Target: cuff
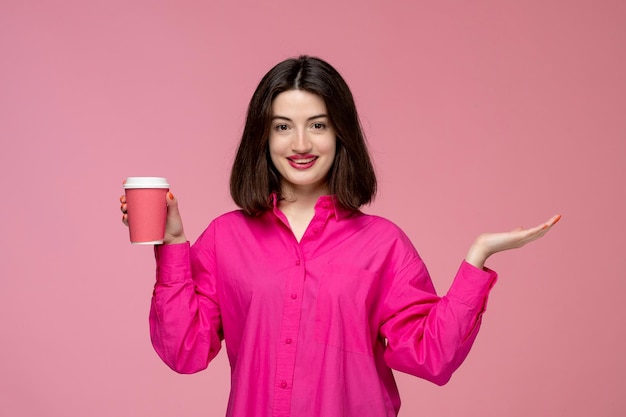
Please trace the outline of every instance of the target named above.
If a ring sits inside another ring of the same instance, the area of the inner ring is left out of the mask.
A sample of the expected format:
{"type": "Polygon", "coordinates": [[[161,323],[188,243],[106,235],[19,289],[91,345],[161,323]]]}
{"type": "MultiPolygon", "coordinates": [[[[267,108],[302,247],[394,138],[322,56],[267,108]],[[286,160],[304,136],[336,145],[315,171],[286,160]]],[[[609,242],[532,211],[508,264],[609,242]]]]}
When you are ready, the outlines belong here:
{"type": "Polygon", "coordinates": [[[159,245],[154,246],[155,255],[157,270],[156,277],[157,283],[166,283],[183,281],[191,278],[190,259],[189,255],[190,251],[190,244],[188,242],[179,244],[159,245]]]}
{"type": "Polygon", "coordinates": [[[468,305],[484,305],[486,301],[487,296],[497,280],[497,273],[488,268],[479,269],[463,260],[460,266],[453,283],[448,292],[447,296],[458,300],[468,305]]]}

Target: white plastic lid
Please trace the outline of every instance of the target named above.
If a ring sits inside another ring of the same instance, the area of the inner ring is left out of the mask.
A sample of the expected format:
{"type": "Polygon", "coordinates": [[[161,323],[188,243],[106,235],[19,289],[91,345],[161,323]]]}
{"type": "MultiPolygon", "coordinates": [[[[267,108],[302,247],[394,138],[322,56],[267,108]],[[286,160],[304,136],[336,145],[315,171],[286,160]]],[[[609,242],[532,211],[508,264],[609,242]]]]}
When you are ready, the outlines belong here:
{"type": "Polygon", "coordinates": [[[124,189],[149,188],[169,188],[170,186],[168,183],[166,178],[160,177],[128,177],[124,182],[124,189]]]}

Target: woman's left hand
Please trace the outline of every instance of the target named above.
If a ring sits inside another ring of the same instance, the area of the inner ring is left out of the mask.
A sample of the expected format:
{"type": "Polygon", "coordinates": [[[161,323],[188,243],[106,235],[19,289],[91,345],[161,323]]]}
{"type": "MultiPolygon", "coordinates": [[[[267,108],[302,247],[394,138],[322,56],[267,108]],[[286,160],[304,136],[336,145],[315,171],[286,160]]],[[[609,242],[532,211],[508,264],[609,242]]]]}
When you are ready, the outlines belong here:
{"type": "Polygon", "coordinates": [[[494,233],[485,233],[480,235],[472,245],[466,257],[466,261],[478,268],[482,269],[487,258],[495,253],[522,247],[528,243],[538,239],[545,235],[560,219],[562,215],[555,215],[546,222],[532,228],[528,229],[521,227],[508,232],[494,233]]]}

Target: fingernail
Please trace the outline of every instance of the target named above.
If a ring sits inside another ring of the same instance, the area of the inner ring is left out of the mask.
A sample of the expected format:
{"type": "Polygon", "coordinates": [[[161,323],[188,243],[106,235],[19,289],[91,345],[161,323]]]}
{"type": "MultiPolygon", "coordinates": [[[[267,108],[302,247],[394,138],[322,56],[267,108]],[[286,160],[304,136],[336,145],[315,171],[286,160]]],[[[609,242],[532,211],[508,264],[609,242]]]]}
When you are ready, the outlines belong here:
{"type": "Polygon", "coordinates": [[[561,218],[562,216],[559,214],[557,218],[554,220],[553,225],[557,223],[561,218]]]}
{"type": "Polygon", "coordinates": [[[174,197],[172,193],[170,192],[168,192],[168,198],[172,200],[174,199],[174,197]]]}

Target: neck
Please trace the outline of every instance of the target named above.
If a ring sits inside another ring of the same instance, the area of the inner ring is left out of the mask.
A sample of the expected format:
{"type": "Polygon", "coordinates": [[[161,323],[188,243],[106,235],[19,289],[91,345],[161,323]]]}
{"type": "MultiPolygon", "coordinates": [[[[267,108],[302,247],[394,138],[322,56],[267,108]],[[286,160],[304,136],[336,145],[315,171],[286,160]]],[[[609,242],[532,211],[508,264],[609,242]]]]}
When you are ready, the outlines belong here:
{"type": "Polygon", "coordinates": [[[300,241],[315,213],[315,206],[320,196],[328,194],[328,189],[325,184],[322,186],[305,190],[283,186],[282,191],[283,199],[279,201],[278,206],[279,210],[286,216],[293,233],[297,240],[300,241]]]}
{"type": "Polygon", "coordinates": [[[320,197],[329,193],[328,187],[324,184],[313,188],[304,189],[291,187],[287,185],[283,185],[282,190],[282,195],[283,199],[279,202],[279,207],[283,212],[288,211],[296,212],[301,211],[307,211],[312,210],[320,197]]]}

